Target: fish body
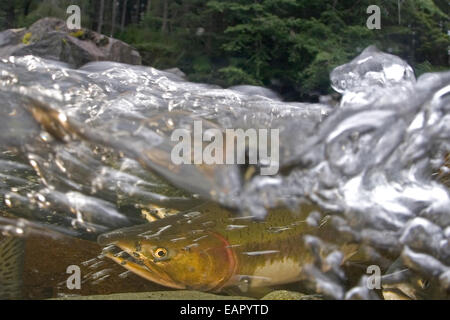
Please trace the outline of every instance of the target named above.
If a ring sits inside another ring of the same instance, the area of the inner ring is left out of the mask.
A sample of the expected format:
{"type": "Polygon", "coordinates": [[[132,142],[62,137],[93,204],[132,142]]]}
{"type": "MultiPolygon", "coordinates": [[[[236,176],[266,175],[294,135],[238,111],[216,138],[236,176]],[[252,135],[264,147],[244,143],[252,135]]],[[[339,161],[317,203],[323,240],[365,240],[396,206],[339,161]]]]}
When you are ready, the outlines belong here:
{"type": "Polygon", "coordinates": [[[146,224],[114,231],[100,236],[97,241],[102,245],[114,245],[124,251],[115,254],[107,252],[107,256],[131,271],[149,280],[171,288],[207,291],[220,291],[225,287],[245,285],[250,288],[284,284],[301,280],[303,266],[314,261],[314,257],[304,244],[303,237],[307,234],[316,234],[319,228],[310,226],[306,221],[307,214],[315,207],[302,208],[302,215],[294,214],[287,210],[273,210],[264,221],[257,221],[250,216],[235,216],[229,211],[212,204],[208,204],[189,212],[183,213],[146,224]]]}

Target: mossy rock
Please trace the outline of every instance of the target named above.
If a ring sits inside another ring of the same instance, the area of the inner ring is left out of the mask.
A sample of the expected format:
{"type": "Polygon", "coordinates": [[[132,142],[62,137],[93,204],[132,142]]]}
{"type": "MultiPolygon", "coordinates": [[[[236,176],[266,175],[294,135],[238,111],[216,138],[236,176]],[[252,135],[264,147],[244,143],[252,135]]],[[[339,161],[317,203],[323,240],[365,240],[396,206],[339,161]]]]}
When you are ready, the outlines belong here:
{"type": "Polygon", "coordinates": [[[22,39],[22,43],[26,45],[29,45],[31,42],[32,33],[31,32],[27,32],[27,34],[26,32],[22,39]]]}
{"type": "Polygon", "coordinates": [[[109,44],[109,40],[108,37],[104,36],[102,36],[96,43],[96,45],[100,47],[105,46],[109,44]]]}
{"type": "Polygon", "coordinates": [[[68,29],[64,20],[53,18],[44,18],[37,21],[27,29],[10,29],[2,32],[2,42],[0,45],[0,57],[33,55],[47,59],[57,60],[68,63],[76,68],[92,61],[112,61],[137,65],[141,64],[142,60],[139,54],[134,48],[119,40],[108,37],[87,29],[83,28],[72,30],[68,29]],[[82,43],[79,42],[91,42],[94,45],[82,43]]]}
{"type": "Polygon", "coordinates": [[[70,36],[81,39],[82,40],[84,40],[85,36],[85,31],[82,29],[69,33],[70,36]]]}

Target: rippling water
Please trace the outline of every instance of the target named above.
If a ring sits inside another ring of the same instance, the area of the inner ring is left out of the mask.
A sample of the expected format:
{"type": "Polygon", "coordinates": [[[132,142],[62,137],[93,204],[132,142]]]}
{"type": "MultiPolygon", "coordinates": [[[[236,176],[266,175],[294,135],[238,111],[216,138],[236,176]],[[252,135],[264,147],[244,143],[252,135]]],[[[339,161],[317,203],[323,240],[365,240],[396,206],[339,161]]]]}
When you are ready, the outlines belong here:
{"type": "MultiPolygon", "coordinates": [[[[403,60],[370,47],[352,61],[331,72],[331,86],[343,96],[337,107],[322,104],[288,103],[258,95],[248,95],[238,90],[226,90],[215,86],[187,82],[173,74],[146,67],[107,62],[94,62],[73,70],[63,63],[45,60],[33,56],[15,57],[0,61],[0,98],[3,105],[0,111],[0,193],[3,209],[23,219],[19,221],[1,217],[0,228],[4,233],[18,235],[55,230],[76,236],[93,239],[102,232],[143,222],[140,212],[152,205],[187,210],[203,199],[210,199],[243,214],[264,218],[269,208],[282,204],[294,209],[305,202],[312,202],[331,213],[331,224],[342,235],[335,243],[352,240],[361,243],[368,260],[386,266],[386,255],[399,258],[410,271],[388,281],[413,284],[417,277],[432,278],[439,298],[450,289],[450,197],[448,185],[449,168],[444,165],[450,151],[450,72],[425,74],[416,80],[412,68],[403,60]],[[271,128],[280,130],[280,173],[275,176],[245,176],[239,165],[196,166],[183,165],[175,169],[170,163],[170,153],[174,144],[169,137],[176,128],[192,129],[193,122],[200,119],[208,128],[271,128]]],[[[339,266],[331,255],[307,268],[314,289],[334,298],[374,298],[361,280],[361,286],[347,288],[339,266]],[[331,263],[333,268],[322,267],[331,263]]],[[[308,239],[320,247],[332,245],[319,239],[308,239]]]]}

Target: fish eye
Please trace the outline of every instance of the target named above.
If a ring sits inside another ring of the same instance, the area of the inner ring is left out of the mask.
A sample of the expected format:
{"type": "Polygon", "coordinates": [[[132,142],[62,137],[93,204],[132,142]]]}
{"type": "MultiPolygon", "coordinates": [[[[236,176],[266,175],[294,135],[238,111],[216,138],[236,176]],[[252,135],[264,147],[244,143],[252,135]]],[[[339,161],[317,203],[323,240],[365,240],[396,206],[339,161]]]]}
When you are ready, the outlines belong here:
{"type": "Polygon", "coordinates": [[[164,248],[158,248],[153,251],[153,256],[157,259],[159,260],[167,258],[168,254],[168,250],[164,248]]]}

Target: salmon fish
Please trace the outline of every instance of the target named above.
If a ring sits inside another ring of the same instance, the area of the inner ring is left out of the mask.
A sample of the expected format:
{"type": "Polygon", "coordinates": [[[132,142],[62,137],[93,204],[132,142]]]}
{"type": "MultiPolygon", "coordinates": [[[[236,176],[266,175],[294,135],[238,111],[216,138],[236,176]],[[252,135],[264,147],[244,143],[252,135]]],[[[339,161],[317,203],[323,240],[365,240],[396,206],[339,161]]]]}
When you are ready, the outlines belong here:
{"type": "MultiPolygon", "coordinates": [[[[224,288],[246,284],[248,288],[279,285],[301,280],[303,266],[308,263],[312,263],[314,258],[304,244],[303,237],[307,234],[314,235],[320,230],[326,232],[326,224],[307,223],[306,217],[315,207],[303,207],[300,214],[294,214],[287,210],[273,210],[264,221],[256,221],[250,216],[235,216],[229,211],[212,204],[208,204],[189,212],[182,213],[149,223],[102,234],[97,241],[104,246],[110,245],[107,249],[120,248],[119,253],[107,252],[106,256],[138,275],[146,279],[170,288],[218,292],[224,288]]],[[[344,250],[350,252],[355,250],[355,246],[350,245],[344,250]]]]}

